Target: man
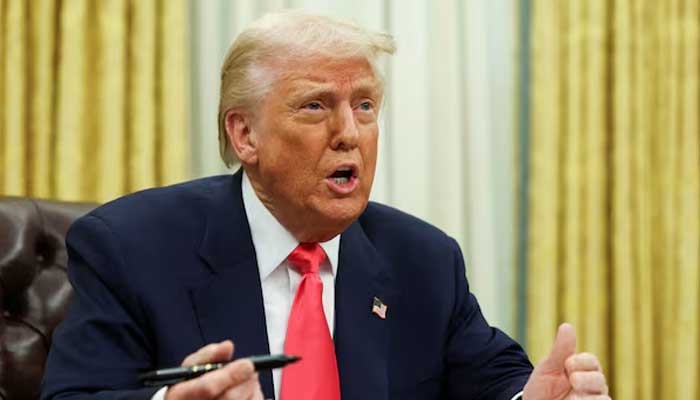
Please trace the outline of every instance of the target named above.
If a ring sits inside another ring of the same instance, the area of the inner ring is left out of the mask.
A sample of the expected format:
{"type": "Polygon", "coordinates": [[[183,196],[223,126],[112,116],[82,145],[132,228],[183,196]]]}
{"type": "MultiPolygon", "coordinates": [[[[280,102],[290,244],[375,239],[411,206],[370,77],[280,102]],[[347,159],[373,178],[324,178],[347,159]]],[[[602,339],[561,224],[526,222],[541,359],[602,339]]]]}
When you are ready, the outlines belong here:
{"type": "Polygon", "coordinates": [[[101,207],[75,223],[68,236],[69,272],[76,294],[67,318],[54,335],[42,394],[45,399],[99,398],[108,399],[314,399],[514,399],[607,399],[607,388],[597,360],[592,355],[576,354],[573,327],[562,325],[550,356],[533,370],[523,350],[503,333],[488,326],[467,286],[462,256],[455,241],[426,223],[391,208],[368,202],[376,165],[379,110],[384,88],[374,65],[378,55],[395,51],[392,38],[324,17],[287,12],[264,16],[238,37],[223,66],[219,122],[222,155],[227,163],[239,160],[243,168],[234,175],[209,178],[170,187],[137,193],[101,207]],[[195,379],[161,388],[141,388],[137,379],[139,372],[181,364],[192,365],[232,359],[235,345],[236,362],[195,379]],[[255,373],[247,355],[285,352],[300,355],[303,360],[280,371],[255,373]]]}

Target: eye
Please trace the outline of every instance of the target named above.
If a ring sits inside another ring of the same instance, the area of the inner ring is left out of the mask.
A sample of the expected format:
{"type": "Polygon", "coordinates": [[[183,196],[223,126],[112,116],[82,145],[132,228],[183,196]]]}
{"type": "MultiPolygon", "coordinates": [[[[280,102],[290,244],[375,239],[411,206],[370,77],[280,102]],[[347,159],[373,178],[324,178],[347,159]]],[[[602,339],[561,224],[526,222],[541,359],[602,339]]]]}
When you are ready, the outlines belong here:
{"type": "Polygon", "coordinates": [[[323,107],[322,106],[320,102],[313,101],[315,102],[311,102],[304,105],[303,108],[309,110],[319,110],[323,107]]]}
{"type": "Polygon", "coordinates": [[[359,107],[360,110],[365,111],[372,111],[373,107],[373,105],[371,102],[367,101],[360,103],[358,107],[359,107]]]}

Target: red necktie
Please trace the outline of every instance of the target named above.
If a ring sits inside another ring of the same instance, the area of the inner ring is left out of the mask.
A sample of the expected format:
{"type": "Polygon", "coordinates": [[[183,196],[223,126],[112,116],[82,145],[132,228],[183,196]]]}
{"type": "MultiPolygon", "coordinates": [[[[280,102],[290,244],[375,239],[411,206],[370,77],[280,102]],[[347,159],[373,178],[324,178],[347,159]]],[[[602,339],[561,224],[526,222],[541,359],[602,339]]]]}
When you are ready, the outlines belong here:
{"type": "Polygon", "coordinates": [[[286,367],[282,373],[281,400],[340,400],[340,385],[334,346],[324,312],[322,300],[323,284],[319,275],[320,264],[327,258],[324,250],[316,243],[302,243],[288,255],[288,261],[303,275],[295,296],[288,323],[284,350],[285,354],[301,356],[302,360],[286,367]]]}

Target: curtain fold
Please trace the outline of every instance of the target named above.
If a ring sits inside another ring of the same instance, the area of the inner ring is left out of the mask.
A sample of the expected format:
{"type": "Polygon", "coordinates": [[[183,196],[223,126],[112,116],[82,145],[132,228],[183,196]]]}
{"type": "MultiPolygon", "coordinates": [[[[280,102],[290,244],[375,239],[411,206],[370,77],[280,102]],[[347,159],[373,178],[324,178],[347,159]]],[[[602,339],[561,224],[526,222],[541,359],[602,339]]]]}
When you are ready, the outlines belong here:
{"type": "Polygon", "coordinates": [[[188,137],[187,103],[188,71],[187,34],[187,0],[102,0],[41,0],[35,1],[3,0],[0,5],[0,126],[0,194],[72,200],[105,201],[139,189],[171,183],[185,179],[188,172],[186,148],[188,137]]]}
{"type": "Polygon", "coordinates": [[[535,361],[548,353],[557,324],[569,320],[578,327],[579,350],[598,353],[611,383],[613,399],[696,398],[699,393],[700,291],[700,6],[698,0],[675,0],[664,2],[613,1],[557,2],[534,0],[531,39],[531,168],[528,251],[528,348],[535,361]]]}
{"type": "Polygon", "coordinates": [[[3,98],[12,101],[3,101],[0,107],[3,111],[2,134],[4,145],[2,149],[4,165],[14,165],[14,168],[2,168],[3,184],[10,191],[17,192],[23,190],[27,185],[27,171],[28,167],[24,161],[27,150],[27,142],[25,132],[27,128],[27,111],[25,105],[28,99],[27,89],[29,84],[27,54],[29,50],[27,44],[28,35],[27,20],[27,8],[25,2],[6,0],[2,5],[2,11],[5,22],[2,27],[3,57],[3,98]]]}

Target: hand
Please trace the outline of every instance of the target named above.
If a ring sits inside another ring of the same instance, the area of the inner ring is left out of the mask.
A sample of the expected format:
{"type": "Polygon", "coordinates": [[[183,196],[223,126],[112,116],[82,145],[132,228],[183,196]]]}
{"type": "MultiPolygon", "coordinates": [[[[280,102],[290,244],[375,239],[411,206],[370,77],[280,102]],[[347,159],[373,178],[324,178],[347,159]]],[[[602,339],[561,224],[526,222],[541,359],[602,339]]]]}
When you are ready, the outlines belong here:
{"type": "MultiPolygon", "coordinates": [[[[253,364],[247,359],[241,359],[229,364],[222,368],[205,374],[197,378],[176,384],[168,388],[165,395],[165,400],[188,400],[192,399],[213,400],[263,400],[257,373],[255,372],[253,364]]],[[[233,355],[234,347],[232,342],[228,340],[222,342],[208,345],[191,354],[182,362],[182,366],[190,366],[215,362],[222,362],[230,360],[233,355]]]]}
{"type": "Polygon", "coordinates": [[[608,393],[608,387],[599,362],[593,354],[585,353],[576,354],[576,337],[574,328],[569,324],[562,324],[559,328],[551,353],[535,367],[524,389],[522,400],[610,400],[608,393]]]}

